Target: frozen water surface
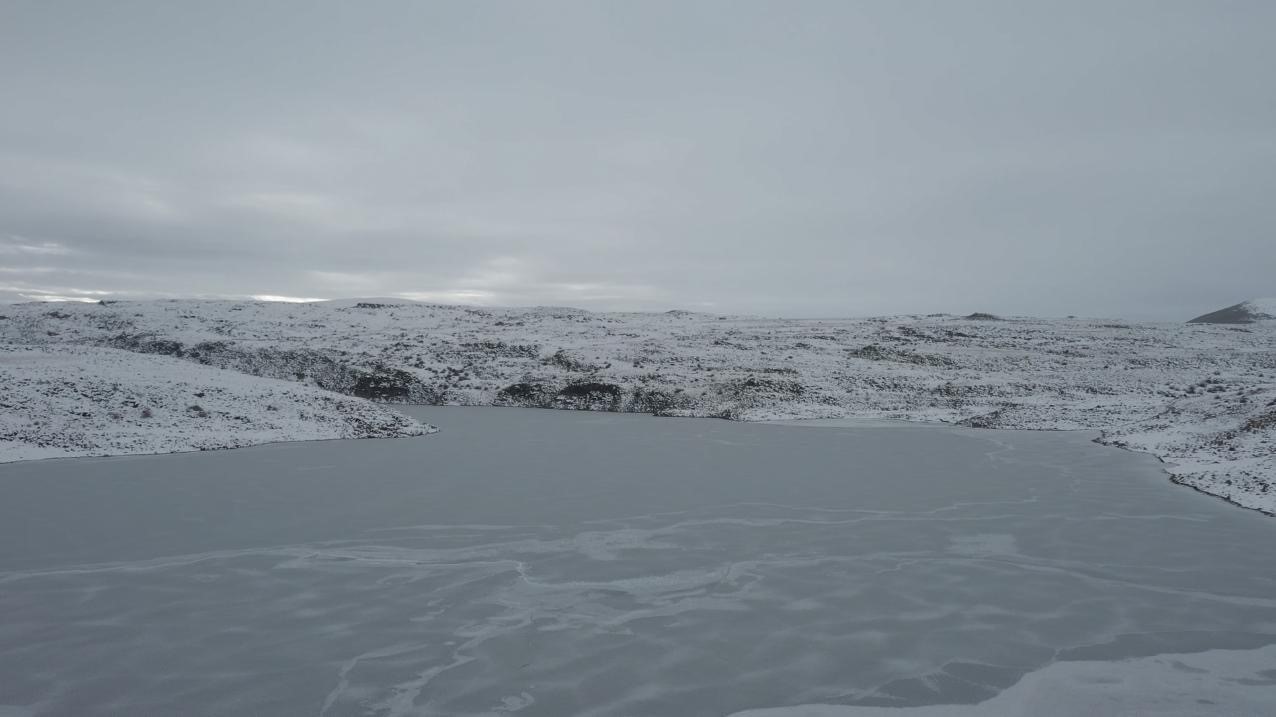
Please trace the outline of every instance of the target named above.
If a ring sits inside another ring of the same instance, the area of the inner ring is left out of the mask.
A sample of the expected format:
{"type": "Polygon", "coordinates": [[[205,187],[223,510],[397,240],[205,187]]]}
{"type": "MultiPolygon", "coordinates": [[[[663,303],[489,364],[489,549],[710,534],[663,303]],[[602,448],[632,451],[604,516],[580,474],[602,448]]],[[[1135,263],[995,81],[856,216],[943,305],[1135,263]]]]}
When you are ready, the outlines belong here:
{"type": "Polygon", "coordinates": [[[443,428],[429,438],[282,444],[220,452],[0,465],[0,715],[704,715],[806,715],[945,714],[961,703],[961,714],[1111,713],[1120,709],[1198,714],[1266,714],[1276,705],[1276,521],[1170,484],[1151,458],[1091,444],[1089,435],[884,426],[804,427],[517,409],[421,408],[410,412],[443,428]]]}

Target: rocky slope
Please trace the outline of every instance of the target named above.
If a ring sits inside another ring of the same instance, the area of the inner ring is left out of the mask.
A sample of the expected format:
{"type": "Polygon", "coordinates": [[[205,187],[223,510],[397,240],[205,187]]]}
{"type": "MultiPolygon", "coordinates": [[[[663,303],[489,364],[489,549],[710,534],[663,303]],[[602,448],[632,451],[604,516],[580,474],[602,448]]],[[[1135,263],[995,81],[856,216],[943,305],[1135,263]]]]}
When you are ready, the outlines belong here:
{"type": "Polygon", "coordinates": [[[1251,300],[1234,305],[1191,319],[1188,323],[1247,324],[1263,321],[1276,320],[1276,298],[1263,298],[1251,300]]]}
{"type": "Polygon", "coordinates": [[[237,447],[286,440],[418,436],[435,429],[371,403],[311,387],[213,369],[170,358],[140,355],[110,348],[68,345],[0,346],[0,462],[41,458],[173,452],[237,447]]]}
{"type": "Polygon", "coordinates": [[[175,301],[63,306],[32,304],[4,307],[0,321],[0,343],[62,350],[72,347],[104,347],[279,380],[373,400],[450,404],[533,406],[719,417],[743,420],[859,416],[950,421],[977,427],[1100,430],[1104,441],[1160,455],[1178,480],[1247,506],[1276,512],[1273,427],[1266,417],[1276,387],[1276,322],[1235,325],[1136,323],[1077,319],[1051,320],[941,315],[845,320],[777,320],[678,312],[659,314],[594,313],[568,308],[493,309],[367,300],[311,304],[175,301]]]}

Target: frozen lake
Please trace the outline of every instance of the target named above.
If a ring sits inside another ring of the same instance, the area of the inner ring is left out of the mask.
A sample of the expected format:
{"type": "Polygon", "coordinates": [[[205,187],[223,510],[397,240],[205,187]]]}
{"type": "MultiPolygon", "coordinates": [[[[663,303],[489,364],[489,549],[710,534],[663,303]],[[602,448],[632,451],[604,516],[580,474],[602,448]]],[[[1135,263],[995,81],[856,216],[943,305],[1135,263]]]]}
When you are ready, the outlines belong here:
{"type": "Polygon", "coordinates": [[[981,431],[909,426],[791,426],[522,409],[420,408],[409,412],[442,427],[441,434],[419,439],[282,444],[221,452],[0,465],[0,715],[492,715],[705,716],[796,705],[858,705],[866,709],[807,707],[763,714],[853,715],[893,707],[979,703],[1004,713],[1045,714],[1031,700],[1104,712],[1105,700],[1172,699],[1182,714],[1256,714],[1276,703],[1276,521],[1173,485],[1150,458],[1092,444],[1088,434],[981,431]]]}

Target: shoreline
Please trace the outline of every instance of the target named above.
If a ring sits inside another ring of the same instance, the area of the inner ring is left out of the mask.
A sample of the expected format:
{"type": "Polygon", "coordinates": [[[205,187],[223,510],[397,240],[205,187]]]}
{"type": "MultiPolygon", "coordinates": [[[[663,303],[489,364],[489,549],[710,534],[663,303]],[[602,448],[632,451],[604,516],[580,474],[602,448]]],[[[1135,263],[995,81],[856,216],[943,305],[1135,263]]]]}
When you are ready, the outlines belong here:
{"type": "MultiPolygon", "coordinates": [[[[1242,509],[1254,511],[1269,517],[1276,517],[1276,509],[1240,503],[1228,496],[1212,492],[1190,482],[1190,476],[1175,472],[1166,457],[1151,451],[1105,441],[1103,430],[1087,428],[985,428],[938,420],[912,419],[904,417],[883,418],[875,416],[849,416],[841,418],[771,418],[751,420],[713,416],[664,416],[648,412],[626,411],[612,411],[584,408],[531,407],[496,405],[446,404],[439,407],[492,409],[513,408],[531,408],[535,410],[642,415],[658,418],[684,418],[722,420],[740,423],[799,428],[852,429],[958,428],[974,431],[992,430],[1071,433],[1085,432],[1096,434],[1089,442],[1118,450],[1149,456],[1157,460],[1168,482],[1242,509]]],[[[6,465],[47,461],[144,457],[191,453],[225,451],[281,444],[344,440],[395,440],[427,437],[441,432],[441,427],[423,423],[428,429],[419,435],[310,438],[283,439],[212,447],[184,448],[166,451],[115,452],[6,460],[0,455],[0,471],[6,465]]],[[[434,404],[376,402],[381,406],[416,420],[398,408],[434,404]]]]}

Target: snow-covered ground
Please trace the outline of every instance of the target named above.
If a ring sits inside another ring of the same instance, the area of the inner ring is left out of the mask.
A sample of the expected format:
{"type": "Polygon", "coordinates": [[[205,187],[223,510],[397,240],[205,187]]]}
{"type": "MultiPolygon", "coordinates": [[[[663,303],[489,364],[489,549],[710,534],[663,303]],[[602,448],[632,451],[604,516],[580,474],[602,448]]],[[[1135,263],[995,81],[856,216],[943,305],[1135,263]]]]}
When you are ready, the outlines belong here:
{"type": "Polygon", "coordinates": [[[417,403],[535,406],[748,419],[867,417],[958,422],[977,427],[1100,430],[1104,441],[1162,457],[1176,480],[1248,507],[1276,511],[1276,321],[1239,325],[1152,323],[1082,319],[1008,319],[940,315],[828,320],[759,319],[677,311],[660,314],[595,313],[569,308],[498,309],[371,300],[304,304],[209,301],[126,302],[107,305],[18,304],[0,309],[0,343],[65,351],[84,346],[111,347],[312,386],[362,398],[417,403]]]}
{"type": "Polygon", "coordinates": [[[235,447],[287,440],[414,436],[433,431],[431,427],[369,402],[304,386],[196,365],[168,357],[141,355],[116,349],[87,346],[3,346],[0,355],[0,462],[56,457],[159,453],[235,447]]]}

